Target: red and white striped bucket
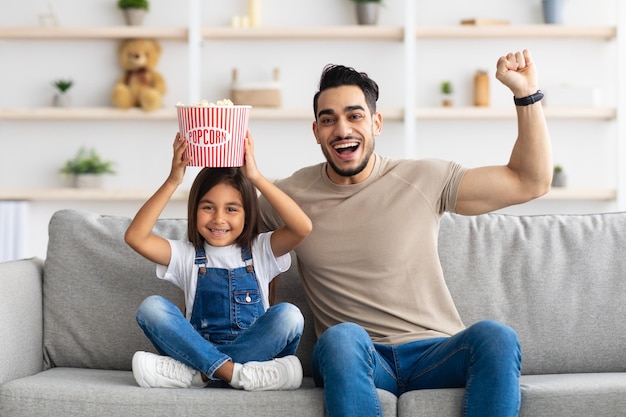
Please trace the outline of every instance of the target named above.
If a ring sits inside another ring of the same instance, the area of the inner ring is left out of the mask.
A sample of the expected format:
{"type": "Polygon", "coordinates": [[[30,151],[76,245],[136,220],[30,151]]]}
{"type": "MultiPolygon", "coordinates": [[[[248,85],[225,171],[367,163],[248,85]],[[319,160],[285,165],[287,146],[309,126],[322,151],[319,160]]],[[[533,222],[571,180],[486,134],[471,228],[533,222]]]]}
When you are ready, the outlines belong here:
{"type": "Polygon", "coordinates": [[[220,106],[190,106],[176,105],[180,132],[189,142],[185,156],[191,156],[191,160],[189,165],[207,167],[238,167],[244,165],[244,144],[251,106],[242,105],[220,106]]]}

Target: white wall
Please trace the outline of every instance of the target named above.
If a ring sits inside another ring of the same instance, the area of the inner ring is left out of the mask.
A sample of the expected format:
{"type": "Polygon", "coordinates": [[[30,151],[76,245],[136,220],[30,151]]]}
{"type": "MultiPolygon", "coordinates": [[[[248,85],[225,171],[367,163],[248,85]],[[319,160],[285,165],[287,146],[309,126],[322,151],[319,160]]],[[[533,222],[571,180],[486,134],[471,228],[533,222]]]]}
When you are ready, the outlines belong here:
{"type": "MultiPolygon", "coordinates": [[[[498,56],[527,47],[533,52],[540,74],[542,87],[564,83],[597,87],[602,91],[603,104],[614,106],[618,92],[613,85],[616,79],[615,42],[505,39],[501,40],[430,40],[417,44],[417,92],[405,92],[403,45],[399,42],[377,41],[205,41],[201,50],[202,75],[200,97],[212,100],[227,97],[232,67],[238,68],[241,79],[270,79],[274,67],[280,68],[284,108],[309,109],[322,67],[328,63],[341,63],[368,72],[381,86],[380,109],[401,107],[406,94],[415,94],[418,107],[437,104],[439,83],[444,79],[454,80],[459,105],[470,104],[471,78],[477,68],[490,70],[492,106],[512,106],[511,94],[492,77],[498,56]]],[[[176,122],[94,121],[0,121],[0,188],[51,188],[63,185],[57,170],[81,146],[95,147],[105,158],[115,160],[118,175],[106,177],[106,188],[156,189],[168,173],[176,122]]],[[[111,87],[121,72],[117,62],[116,41],[0,40],[0,78],[4,80],[0,108],[49,106],[52,94],[51,80],[69,76],[76,82],[71,92],[73,106],[108,106],[111,87]]],[[[515,121],[422,121],[417,126],[417,152],[421,156],[455,159],[468,166],[506,163],[516,134],[515,121]]],[[[550,121],[556,163],[565,165],[572,187],[617,187],[616,122],[550,121]]],[[[257,161],[268,177],[284,177],[300,167],[323,160],[315,143],[309,121],[251,121],[250,126],[257,144],[257,161]]],[[[91,0],[83,3],[75,0],[25,0],[3,8],[0,17],[0,27],[37,26],[39,14],[51,4],[61,26],[108,26],[125,24],[113,0],[91,0]]],[[[436,1],[416,0],[416,23],[426,25],[456,24],[465,17],[508,18],[512,24],[540,23],[539,0],[444,0],[436,1]]],[[[353,5],[349,0],[318,0],[311,2],[284,0],[262,0],[262,25],[267,26],[313,26],[355,24],[353,5]]],[[[102,213],[132,216],[142,202],[115,203],[109,202],[32,202],[29,207],[29,228],[26,255],[45,257],[47,223],[53,211],[70,206],[102,213]]],[[[188,53],[186,42],[160,41],[164,51],[158,67],[168,84],[164,107],[188,100],[188,53]]],[[[617,0],[567,0],[565,22],[575,24],[615,24],[617,0]]],[[[145,26],[186,26],[188,21],[187,1],[152,0],[145,26]]],[[[202,0],[202,26],[228,26],[232,14],[246,14],[246,0],[202,0]]],[[[616,210],[616,203],[539,201],[506,210],[510,212],[583,212],[616,210]]],[[[379,152],[395,157],[404,157],[403,128],[401,122],[387,122],[376,147],[379,152]]],[[[379,25],[403,25],[405,0],[385,0],[379,25]]],[[[185,217],[184,203],[176,202],[165,215],[185,217]]],[[[186,186],[190,184],[195,170],[190,169],[186,186]]]]}

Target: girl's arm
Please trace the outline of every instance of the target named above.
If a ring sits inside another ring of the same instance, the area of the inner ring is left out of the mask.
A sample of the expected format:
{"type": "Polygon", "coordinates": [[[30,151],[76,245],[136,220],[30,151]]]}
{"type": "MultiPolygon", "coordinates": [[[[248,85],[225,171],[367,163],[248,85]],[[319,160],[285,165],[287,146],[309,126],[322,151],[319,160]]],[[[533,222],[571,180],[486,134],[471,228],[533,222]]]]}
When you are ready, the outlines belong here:
{"type": "Polygon", "coordinates": [[[187,146],[187,141],[177,133],[173,146],[174,152],[170,174],[164,183],[140,209],[134,217],[125,234],[125,242],[139,254],[156,263],[167,266],[171,257],[171,249],[167,240],[159,236],[152,234],[152,230],[163,210],[178,187],[182,182],[189,159],[183,159],[183,154],[187,146]]]}
{"type": "Polygon", "coordinates": [[[283,220],[284,226],[274,231],[270,241],[273,253],[276,258],[289,252],[294,249],[308,236],[312,229],[312,223],[310,219],[294,201],[281,190],[263,176],[258,169],[256,163],[254,156],[254,143],[248,130],[245,146],[245,165],[242,169],[247,177],[272,206],[283,220]]]}

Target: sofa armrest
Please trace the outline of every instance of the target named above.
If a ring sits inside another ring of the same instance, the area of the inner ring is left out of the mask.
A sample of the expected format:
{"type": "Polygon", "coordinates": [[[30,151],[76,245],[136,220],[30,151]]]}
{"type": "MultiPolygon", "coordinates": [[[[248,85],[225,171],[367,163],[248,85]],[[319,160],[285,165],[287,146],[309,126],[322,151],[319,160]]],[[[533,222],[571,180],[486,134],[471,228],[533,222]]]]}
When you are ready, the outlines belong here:
{"type": "Polygon", "coordinates": [[[42,293],[43,260],[36,258],[0,263],[0,384],[15,379],[41,372],[43,368],[43,355],[42,351],[43,335],[43,316],[42,293]]]}

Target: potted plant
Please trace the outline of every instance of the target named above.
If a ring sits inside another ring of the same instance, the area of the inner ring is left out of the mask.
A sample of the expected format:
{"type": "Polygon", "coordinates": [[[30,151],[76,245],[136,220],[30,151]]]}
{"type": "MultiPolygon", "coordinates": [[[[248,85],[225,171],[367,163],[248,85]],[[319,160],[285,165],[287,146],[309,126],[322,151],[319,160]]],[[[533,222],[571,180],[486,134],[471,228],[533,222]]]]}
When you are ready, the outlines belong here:
{"type": "Polygon", "coordinates": [[[359,25],[376,25],[378,20],[380,5],[382,4],[382,0],[352,0],[356,5],[357,21],[359,25]]]}
{"type": "Polygon", "coordinates": [[[52,84],[56,89],[55,95],[53,97],[53,106],[58,107],[66,107],[69,103],[69,97],[67,93],[72,86],[73,85],[73,81],[69,79],[65,80],[66,79],[59,79],[52,82],[52,84]]]}
{"type": "Polygon", "coordinates": [[[442,81],[440,88],[441,96],[441,100],[442,106],[447,107],[452,107],[454,103],[453,96],[453,87],[451,81],[442,81]]]}
{"type": "Polygon", "coordinates": [[[127,25],[138,26],[142,25],[144,17],[146,13],[149,9],[149,4],[148,0],[118,0],[117,7],[124,12],[125,17],[127,25]]]}
{"type": "Polygon", "coordinates": [[[71,177],[73,186],[79,188],[100,188],[103,174],[115,174],[113,167],[113,162],[103,160],[93,148],[89,150],[83,147],[79,149],[75,157],[67,161],[61,171],[62,174],[71,177]]]}
{"type": "Polygon", "coordinates": [[[558,165],[554,166],[552,182],[551,185],[554,187],[565,187],[567,184],[567,180],[566,175],[563,170],[562,166],[558,165]]]}

